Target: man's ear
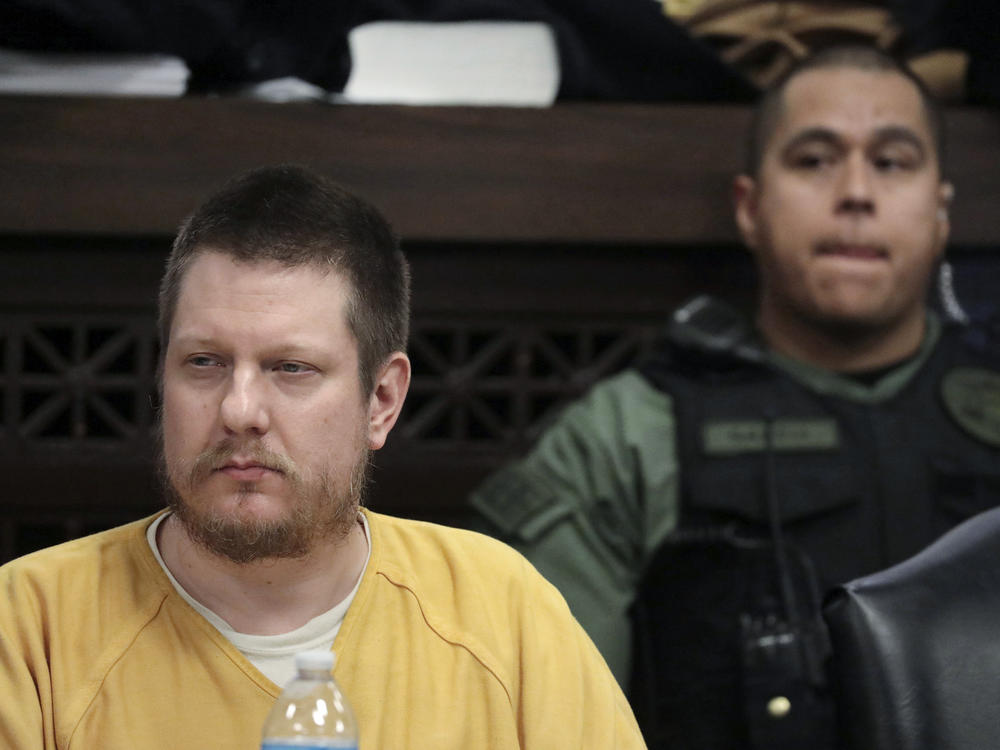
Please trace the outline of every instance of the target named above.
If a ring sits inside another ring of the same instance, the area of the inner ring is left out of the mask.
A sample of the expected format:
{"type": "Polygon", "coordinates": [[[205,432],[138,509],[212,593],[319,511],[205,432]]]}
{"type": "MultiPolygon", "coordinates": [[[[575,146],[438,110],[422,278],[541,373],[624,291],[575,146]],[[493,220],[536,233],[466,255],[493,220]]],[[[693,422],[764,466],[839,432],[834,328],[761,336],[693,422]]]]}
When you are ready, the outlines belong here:
{"type": "Polygon", "coordinates": [[[942,181],[939,187],[938,197],[937,222],[937,238],[940,246],[939,251],[943,252],[950,234],[950,219],[949,208],[954,195],[954,186],[949,181],[942,181]]]}
{"type": "Polygon", "coordinates": [[[378,450],[383,446],[401,411],[409,387],[411,372],[410,362],[406,354],[397,351],[393,353],[382,367],[376,380],[374,389],[370,397],[369,408],[368,443],[371,450],[378,450]]]}
{"type": "Polygon", "coordinates": [[[731,193],[733,204],[736,224],[745,245],[752,250],[758,247],[758,222],[757,218],[758,198],[757,186],[755,180],[747,174],[740,174],[733,179],[731,193]]]}

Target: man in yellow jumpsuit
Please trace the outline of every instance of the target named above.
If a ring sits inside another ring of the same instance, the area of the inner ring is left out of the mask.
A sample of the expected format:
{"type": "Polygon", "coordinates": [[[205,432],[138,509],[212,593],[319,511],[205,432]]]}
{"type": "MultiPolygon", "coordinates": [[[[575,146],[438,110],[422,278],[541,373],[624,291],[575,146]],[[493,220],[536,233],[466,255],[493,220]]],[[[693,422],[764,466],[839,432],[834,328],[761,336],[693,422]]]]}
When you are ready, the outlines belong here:
{"type": "Polygon", "coordinates": [[[0,568],[0,748],[55,750],[251,749],[259,746],[261,725],[300,649],[331,648],[338,654],[336,676],[359,717],[361,747],[371,749],[644,748],[630,709],[606,664],[556,591],[513,549],[479,534],[382,516],[359,507],[370,452],[382,447],[401,410],[411,375],[406,354],[410,286],[407,264],[389,227],[376,209],[324,179],[294,166],[259,169],[227,185],[189,218],[175,241],[160,291],[162,423],[162,463],[169,508],[151,518],[29,555],[0,568]]]}

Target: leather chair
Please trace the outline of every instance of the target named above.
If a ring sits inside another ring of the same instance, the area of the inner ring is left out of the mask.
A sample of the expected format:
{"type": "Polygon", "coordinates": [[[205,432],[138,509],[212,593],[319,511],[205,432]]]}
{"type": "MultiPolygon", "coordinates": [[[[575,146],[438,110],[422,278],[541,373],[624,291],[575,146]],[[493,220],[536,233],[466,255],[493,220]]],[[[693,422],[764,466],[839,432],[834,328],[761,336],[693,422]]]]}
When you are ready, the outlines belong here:
{"type": "Polygon", "coordinates": [[[843,747],[855,750],[977,750],[1000,747],[1000,507],[971,518],[910,559],[888,569],[838,587],[825,599],[824,612],[832,643],[831,677],[837,699],[838,729],[843,747]]]}

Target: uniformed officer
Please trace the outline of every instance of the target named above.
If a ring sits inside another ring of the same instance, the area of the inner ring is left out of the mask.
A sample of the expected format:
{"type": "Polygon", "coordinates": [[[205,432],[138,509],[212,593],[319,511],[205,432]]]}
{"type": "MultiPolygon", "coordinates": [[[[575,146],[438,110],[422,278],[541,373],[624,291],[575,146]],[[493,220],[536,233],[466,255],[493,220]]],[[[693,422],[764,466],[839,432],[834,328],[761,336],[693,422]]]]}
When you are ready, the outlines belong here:
{"type": "Polygon", "coordinates": [[[958,521],[1000,502],[1000,348],[989,330],[943,319],[927,308],[928,289],[947,244],[952,186],[943,176],[942,115],[914,75],[880,52],[866,48],[829,48],[799,65],[761,99],[752,125],[747,173],[734,178],[735,221],[760,273],[756,317],[750,322],[714,299],[699,298],[677,310],[649,359],[595,386],[583,399],[567,407],[527,456],[489,478],[470,499],[487,529],[521,549],[562,592],[630,694],[651,748],[825,747],[832,742],[831,706],[822,670],[828,647],[818,613],[822,592],[832,584],[880,569],[913,554],[958,521]]]}

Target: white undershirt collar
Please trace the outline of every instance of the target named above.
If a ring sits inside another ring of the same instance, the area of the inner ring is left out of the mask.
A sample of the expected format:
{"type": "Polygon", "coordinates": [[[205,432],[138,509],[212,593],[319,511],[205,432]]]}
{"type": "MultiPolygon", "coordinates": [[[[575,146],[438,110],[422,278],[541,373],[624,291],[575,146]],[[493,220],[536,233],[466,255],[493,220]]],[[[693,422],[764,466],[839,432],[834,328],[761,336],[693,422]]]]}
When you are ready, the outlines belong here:
{"type": "Polygon", "coordinates": [[[295,675],[294,654],[302,650],[331,648],[348,609],[355,597],[371,555],[371,537],[367,519],[363,514],[358,514],[368,545],[364,566],[353,588],[343,600],[330,609],[316,616],[300,627],[290,632],[274,635],[251,635],[236,631],[220,616],[193,598],[178,582],[167,567],[160,553],[156,540],[158,526],[170,515],[169,511],[156,519],[147,530],[147,540],[154,556],[175,589],[183,599],[208,621],[242,653],[259,670],[276,684],[283,685],[295,675]]]}

